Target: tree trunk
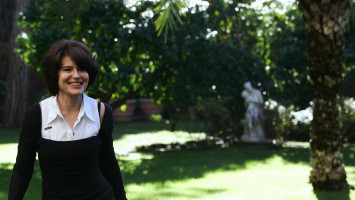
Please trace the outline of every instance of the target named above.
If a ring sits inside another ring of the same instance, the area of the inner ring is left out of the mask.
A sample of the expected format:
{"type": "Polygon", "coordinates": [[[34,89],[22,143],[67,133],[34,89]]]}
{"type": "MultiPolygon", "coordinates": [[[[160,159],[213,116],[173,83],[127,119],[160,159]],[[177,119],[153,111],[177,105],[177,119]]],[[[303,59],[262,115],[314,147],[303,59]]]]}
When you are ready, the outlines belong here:
{"type": "Polygon", "coordinates": [[[15,16],[14,13],[16,6],[15,1],[8,0],[6,1],[0,1],[0,80],[6,80],[6,75],[8,71],[7,64],[8,66],[9,56],[8,57],[9,50],[9,43],[11,39],[11,35],[13,28],[13,21],[15,16]]]}
{"type": "Polygon", "coordinates": [[[173,132],[175,131],[176,127],[181,115],[181,110],[180,108],[176,108],[174,109],[169,111],[170,119],[170,131],[173,132]]]}
{"type": "Polygon", "coordinates": [[[7,43],[8,48],[6,49],[5,60],[7,59],[7,62],[4,67],[8,68],[6,86],[6,95],[4,107],[3,124],[4,127],[19,127],[23,118],[24,111],[27,106],[27,97],[28,75],[28,69],[19,57],[15,55],[14,50],[16,46],[15,40],[16,36],[20,33],[20,29],[17,25],[17,17],[19,12],[23,10],[23,2],[20,0],[7,0],[3,2],[12,2],[12,6],[2,12],[8,12],[8,23],[11,23],[11,28],[7,31],[10,31],[10,37],[7,43]]]}
{"type": "Polygon", "coordinates": [[[6,92],[6,83],[9,63],[10,53],[9,49],[11,38],[11,33],[13,29],[12,27],[13,25],[13,20],[14,16],[13,12],[15,9],[16,4],[12,1],[8,0],[9,1],[0,1],[0,120],[2,120],[3,115],[5,98],[6,92]]]}
{"type": "Polygon", "coordinates": [[[343,162],[341,133],[340,128],[338,94],[342,79],[342,68],[344,49],[344,36],[347,12],[350,8],[348,0],[300,0],[299,3],[300,10],[302,11],[304,20],[307,40],[307,47],[310,71],[310,77],[315,89],[315,95],[313,113],[313,119],[311,123],[310,138],[310,158],[312,169],[310,176],[310,180],[315,190],[326,190],[330,191],[335,190],[349,189],[349,185],[347,182],[343,162]]]}

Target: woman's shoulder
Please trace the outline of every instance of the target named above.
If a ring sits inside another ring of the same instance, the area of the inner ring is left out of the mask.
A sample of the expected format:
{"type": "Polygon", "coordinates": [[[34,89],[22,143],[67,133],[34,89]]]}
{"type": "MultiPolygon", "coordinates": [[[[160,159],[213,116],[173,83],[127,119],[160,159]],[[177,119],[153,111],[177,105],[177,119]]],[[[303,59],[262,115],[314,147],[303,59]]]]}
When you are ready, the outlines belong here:
{"type": "Polygon", "coordinates": [[[101,124],[100,132],[104,132],[100,135],[108,135],[113,133],[110,131],[110,126],[112,129],[113,122],[114,120],[113,111],[111,107],[108,103],[102,102],[100,102],[101,108],[100,116],[101,124]]]}
{"type": "Polygon", "coordinates": [[[113,114],[113,110],[111,106],[108,103],[99,101],[91,97],[84,94],[85,96],[84,95],[85,100],[83,101],[85,101],[92,106],[98,106],[99,103],[101,108],[102,104],[104,107],[104,116],[110,115],[109,116],[113,114]]]}
{"type": "Polygon", "coordinates": [[[26,108],[25,113],[33,113],[37,111],[40,111],[40,106],[39,102],[37,102],[32,104],[26,108]]]}
{"type": "Polygon", "coordinates": [[[101,111],[104,111],[102,112],[103,114],[103,120],[105,121],[111,119],[109,118],[113,118],[113,110],[111,106],[108,103],[104,102],[100,102],[101,107],[101,111]],[[105,109],[102,109],[103,108],[105,109]]]}
{"type": "Polygon", "coordinates": [[[39,102],[40,104],[47,103],[52,101],[56,101],[56,96],[50,96],[44,99],[39,102]]]}
{"type": "Polygon", "coordinates": [[[36,127],[40,127],[41,121],[41,110],[40,105],[37,101],[37,103],[32,104],[26,108],[24,115],[24,117],[22,127],[24,127],[24,125],[34,124],[36,127]]]}
{"type": "Polygon", "coordinates": [[[84,96],[86,102],[92,106],[96,106],[96,108],[99,102],[100,105],[104,105],[106,111],[107,110],[111,110],[113,109],[109,106],[110,105],[104,102],[99,101],[93,98],[86,95],[85,94],[85,98],[84,96]]]}
{"type": "Polygon", "coordinates": [[[101,102],[104,106],[105,110],[104,108],[104,117],[112,117],[113,115],[113,110],[111,106],[107,103],[105,102],[101,102]]]}
{"type": "Polygon", "coordinates": [[[95,99],[89,96],[84,93],[83,96],[84,94],[84,99],[91,103],[94,103],[97,102],[95,103],[99,102],[95,99]]]}

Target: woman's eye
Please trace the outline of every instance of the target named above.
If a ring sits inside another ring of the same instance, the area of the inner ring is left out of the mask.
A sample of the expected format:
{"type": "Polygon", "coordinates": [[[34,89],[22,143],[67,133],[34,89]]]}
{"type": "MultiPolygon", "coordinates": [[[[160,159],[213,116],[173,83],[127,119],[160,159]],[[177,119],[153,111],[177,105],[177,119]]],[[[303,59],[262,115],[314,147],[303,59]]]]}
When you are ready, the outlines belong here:
{"type": "Polygon", "coordinates": [[[79,67],[78,70],[81,71],[85,71],[87,70],[81,67],[79,67]]]}
{"type": "Polygon", "coordinates": [[[71,69],[69,68],[64,68],[63,71],[71,71],[71,69]]]}

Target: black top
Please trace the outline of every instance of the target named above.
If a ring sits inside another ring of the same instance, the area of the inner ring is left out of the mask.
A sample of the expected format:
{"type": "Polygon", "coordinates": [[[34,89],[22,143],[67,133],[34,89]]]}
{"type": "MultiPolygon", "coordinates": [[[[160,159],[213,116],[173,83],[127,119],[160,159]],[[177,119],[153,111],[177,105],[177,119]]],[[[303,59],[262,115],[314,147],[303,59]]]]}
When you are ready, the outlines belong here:
{"type": "Polygon", "coordinates": [[[71,199],[75,200],[84,199],[108,199],[127,200],[120,170],[114,151],[112,134],[113,126],[112,108],[105,103],[105,111],[101,127],[97,136],[73,141],[56,141],[45,139],[41,137],[41,112],[39,104],[37,103],[27,109],[23,123],[19,139],[18,152],[11,179],[8,198],[11,200],[23,199],[24,195],[32,176],[37,151],[42,175],[42,186],[43,190],[42,199],[71,199]]]}

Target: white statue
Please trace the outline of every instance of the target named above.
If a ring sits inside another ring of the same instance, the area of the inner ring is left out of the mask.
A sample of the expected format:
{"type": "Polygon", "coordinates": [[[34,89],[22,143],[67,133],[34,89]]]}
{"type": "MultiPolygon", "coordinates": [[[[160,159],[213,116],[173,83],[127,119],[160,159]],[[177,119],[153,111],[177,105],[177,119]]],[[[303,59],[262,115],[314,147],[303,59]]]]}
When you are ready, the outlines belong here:
{"type": "Polygon", "coordinates": [[[241,120],[242,123],[244,127],[244,133],[241,138],[242,141],[256,142],[260,141],[264,141],[266,140],[263,129],[263,109],[264,103],[262,95],[260,91],[256,89],[253,88],[250,82],[245,82],[244,85],[245,90],[243,90],[241,94],[242,96],[245,100],[245,105],[247,108],[245,115],[245,118],[241,120]]]}

